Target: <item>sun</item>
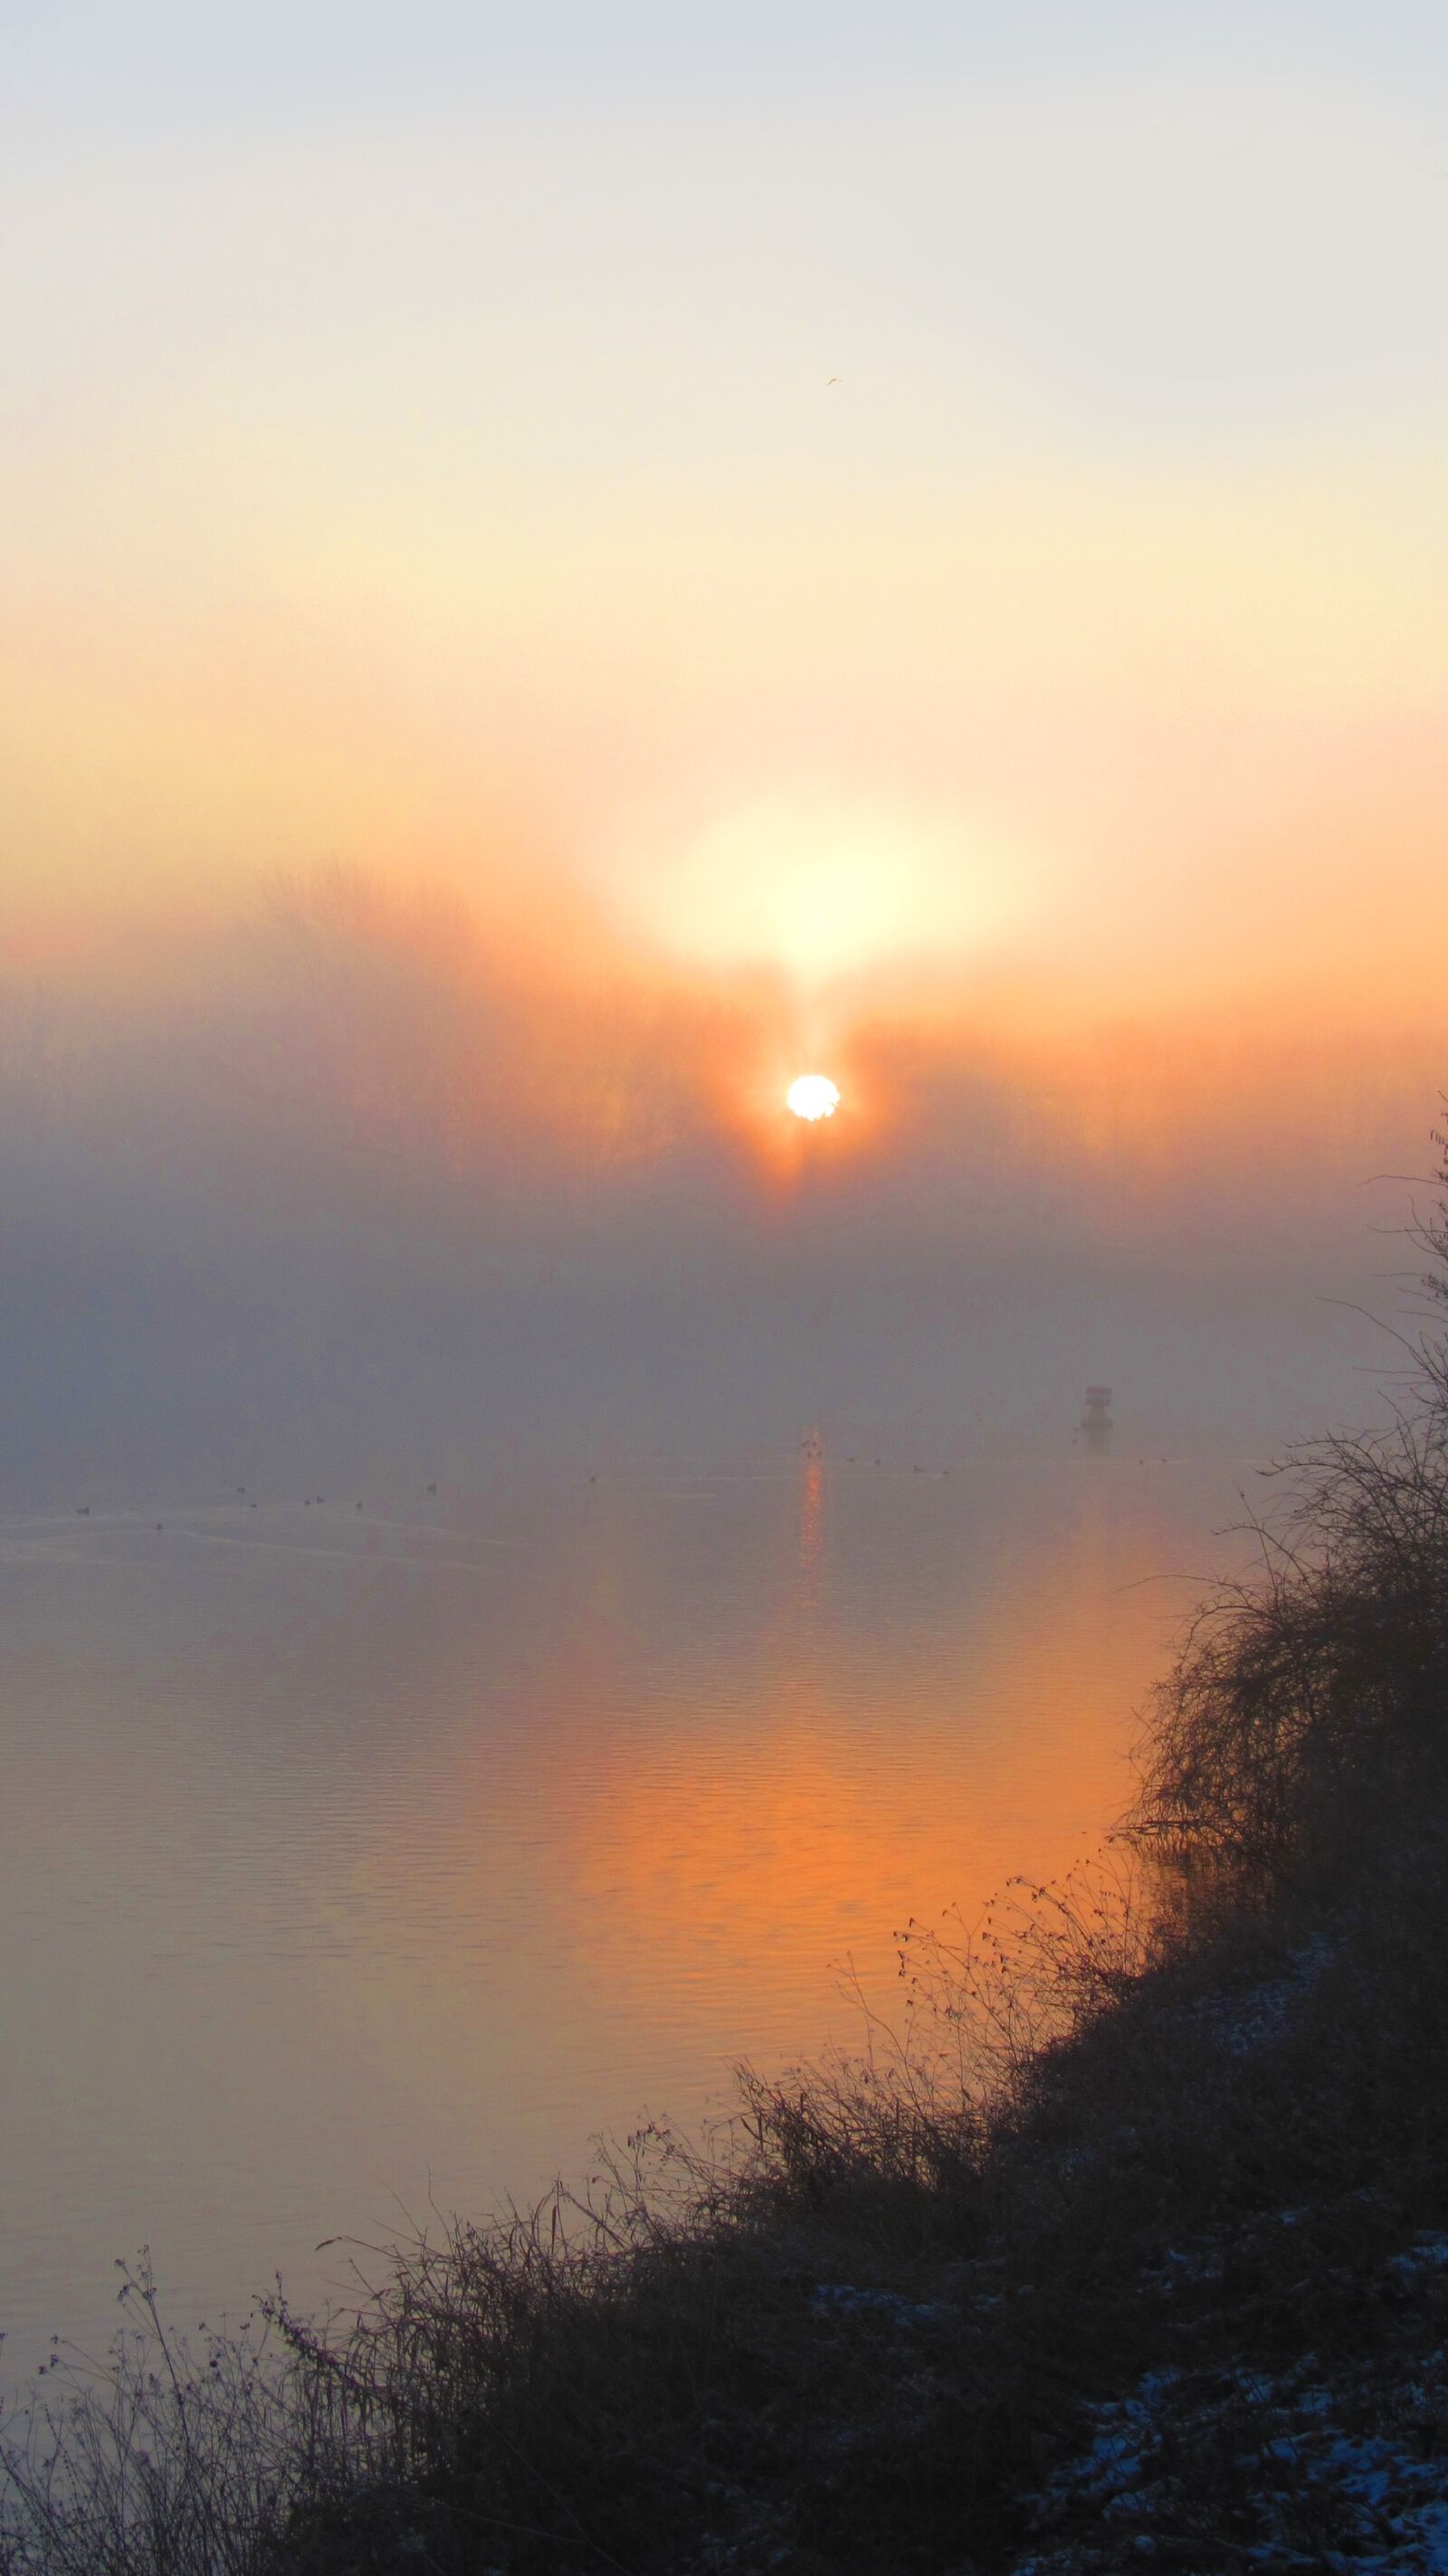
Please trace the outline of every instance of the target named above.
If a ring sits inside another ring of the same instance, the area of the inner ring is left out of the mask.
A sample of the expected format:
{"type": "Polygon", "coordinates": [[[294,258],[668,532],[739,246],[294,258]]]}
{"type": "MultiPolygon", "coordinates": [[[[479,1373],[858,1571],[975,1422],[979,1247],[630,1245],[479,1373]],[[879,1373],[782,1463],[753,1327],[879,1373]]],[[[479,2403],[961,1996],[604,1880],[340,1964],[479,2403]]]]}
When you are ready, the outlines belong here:
{"type": "Polygon", "coordinates": [[[809,1073],[796,1078],[790,1085],[786,1096],[788,1105],[796,1117],[813,1123],[833,1116],[839,1105],[841,1096],[838,1087],[830,1078],[818,1073],[809,1073]]]}

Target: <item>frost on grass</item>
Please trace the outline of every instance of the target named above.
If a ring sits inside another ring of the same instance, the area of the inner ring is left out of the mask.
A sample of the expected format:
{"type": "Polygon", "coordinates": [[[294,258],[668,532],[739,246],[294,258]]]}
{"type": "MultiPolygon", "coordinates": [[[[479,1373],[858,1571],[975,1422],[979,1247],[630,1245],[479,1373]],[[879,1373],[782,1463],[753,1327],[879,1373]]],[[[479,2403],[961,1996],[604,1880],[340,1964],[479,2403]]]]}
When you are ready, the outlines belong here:
{"type": "MultiPolygon", "coordinates": [[[[1439,2337],[1448,2326],[1448,2236],[1422,2233],[1379,2266],[1374,2285],[1386,2308],[1398,2304],[1401,2333],[1369,2363],[1311,2353],[1276,2371],[1254,2371],[1242,2361],[1201,2371],[1175,2367],[1144,2374],[1127,2395],[1086,2409],[1089,2439],[1047,2479],[1034,2501],[1035,2537],[1012,2576],[1093,2576],[1135,2559],[1202,2568],[1236,2564],[1283,2570],[1380,2570],[1383,2576],[1448,2576],[1448,2347],[1439,2337]]],[[[1300,2225],[1306,2212],[1280,2212],[1281,2225],[1300,2225]]]]}

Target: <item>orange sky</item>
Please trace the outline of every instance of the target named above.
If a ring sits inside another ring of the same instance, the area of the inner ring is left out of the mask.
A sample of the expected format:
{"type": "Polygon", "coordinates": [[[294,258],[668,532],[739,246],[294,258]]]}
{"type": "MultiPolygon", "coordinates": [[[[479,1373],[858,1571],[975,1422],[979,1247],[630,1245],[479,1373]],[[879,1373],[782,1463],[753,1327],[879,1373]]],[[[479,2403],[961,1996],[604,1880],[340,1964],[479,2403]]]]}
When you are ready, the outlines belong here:
{"type": "Polygon", "coordinates": [[[563,81],[504,114],[479,71],[387,96],[254,100],[226,116],[140,82],[68,122],[44,32],[31,31],[2,210],[28,251],[11,288],[20,392],[0,423],[10,516],[0,620],[0,957],[27,974],[98,948],[163,957],[167,928],[229,917],[269,875],[343,861],[395,883],[444,884],[532,956],[540,901],[604,974],[773,978],[806,1051],[835,1044],[889,993],[992,992],[996,1016],[1234,1014],[1290,996],[1352,1024],[1435,1011],[1447,909],[1442,431],[1431,249],[1448,211],[1424,107],[1389,51],[1367,87],[1303,47],[1294,69],[1220,47],[1214,60],[1012,64],[936,78],[906,49],[890,96],[711,96],[703,80],[624,108],[563,81]]]}

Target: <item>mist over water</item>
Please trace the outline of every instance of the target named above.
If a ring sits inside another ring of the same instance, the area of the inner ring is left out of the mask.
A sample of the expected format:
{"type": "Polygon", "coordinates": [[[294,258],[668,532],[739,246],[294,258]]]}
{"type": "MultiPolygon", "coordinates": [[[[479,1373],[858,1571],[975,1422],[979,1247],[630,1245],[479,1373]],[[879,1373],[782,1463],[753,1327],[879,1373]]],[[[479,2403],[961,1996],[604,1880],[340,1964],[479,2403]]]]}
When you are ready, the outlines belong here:
{"type": "Polygon", "coordinates": [[[1429,1024],[1376,1037],[1287,1005],[1090,1020],[1081,1002],[1007,1006],[987,987],[855,983],[804,1002],[780,977],[708,975],[608,948],[594,920],[556,905],[532,941],[446,897],[338,873],[265,889],[230,922],[0,985],[0,1170],[6,1213],[0,1268],[7,1415],[0,1489],[15,1502],[225,1495],[240,1481],[279,1495],[380,1476],[473,1478],[484,1459],[599,1457],[791,1442],[809,1423],[874,1424],[887,1445],[966,1436],[985,1447],[1061,1439],[1090,1380],[1117,1384],[1140,1446],[1259,1450],[1314,1424],[1371,1410],[1393,1348],[1353,1307],[1393,1313],[1409,1193],[1400,1177],[1422,1167],[1444,1044],[1429,1024]],[[786,1081],[822,1049],[845,1094],[838,1117],[811,1132],[785,1112],[786,1081]]]}

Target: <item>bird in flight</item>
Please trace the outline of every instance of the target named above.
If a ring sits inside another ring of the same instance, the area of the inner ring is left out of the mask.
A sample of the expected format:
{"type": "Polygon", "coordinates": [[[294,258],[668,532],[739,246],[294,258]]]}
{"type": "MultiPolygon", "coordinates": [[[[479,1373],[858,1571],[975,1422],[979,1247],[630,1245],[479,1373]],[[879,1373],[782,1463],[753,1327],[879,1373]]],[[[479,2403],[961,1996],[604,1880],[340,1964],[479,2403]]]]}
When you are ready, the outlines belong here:
{"type": "Polygon", "coordinates": [[[827,382],[827,388],[837,384],[842,380],[837,376],[832,376],[827,382]]]}

